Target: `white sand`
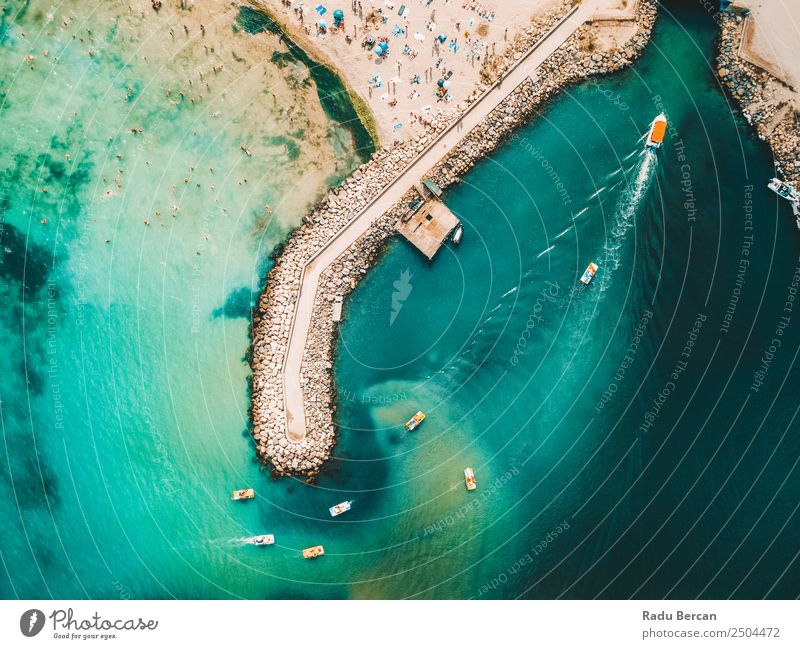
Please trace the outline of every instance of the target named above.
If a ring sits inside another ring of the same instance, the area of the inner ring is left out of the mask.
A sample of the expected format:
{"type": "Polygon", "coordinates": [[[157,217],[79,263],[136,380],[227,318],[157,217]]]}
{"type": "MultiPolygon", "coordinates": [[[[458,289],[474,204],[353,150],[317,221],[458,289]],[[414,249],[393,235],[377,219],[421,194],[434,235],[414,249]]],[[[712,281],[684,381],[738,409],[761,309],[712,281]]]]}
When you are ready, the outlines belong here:
{"type": "MultiPolygon", "coordinates": [[[[559,0],[361,0],[361,12],[354,12],[351,0],[292,0],[288,6],[281,0],[260,0],[294,30],[292,35],[317,58],[334,65],[372,109],[383,144],[405,139],[419,131],[417,117],[434,112],[453,110],[470,95],[480,80],[480,69],[488,53],[502,54],[517,32],[530,26],[531,20],[560,5],[559,0]],[[363,48],[362,43],[367,33],[377,40],[388,38],[389,54],[385,57],[374,56],[373,48],[363,48]],[[452,73],[448,81],[448,100],[439,100],[436,84],[448,73],[452,73]],[[339,30],[330,30],[336,8],[345,11],[344,27],[339,30]],[[317,31],[320,20],[326,21],[327,30],[317,31]],[[367,23],[368,16],[379,9],[380,15],[367,23]],[[323,5],[327,11],[321,16],[314,8],[323,5]],[[436,43],[440,34],[447,35],[443,43],[436,43]],[[297,9],[303,7],[302,25],[297,9]],[[407,13],[400,15],[400,8],[405,6],[407,13]],[[411,83],[416,76],[420,83],[411,83]]],[[[629,13],[633,0],[588,0],[598,7],[598,15],[629,13]]]]}
{"type": "Polygon", "coordinates": [[[795,88],[796,94],[800,91],[800,0],[740,0],[736,5],[751,9],[753,20],[751,26],[753,30],[748,45],[752,52],[769,63],[774,68],[781,72],[784,81],[795,88]]]}

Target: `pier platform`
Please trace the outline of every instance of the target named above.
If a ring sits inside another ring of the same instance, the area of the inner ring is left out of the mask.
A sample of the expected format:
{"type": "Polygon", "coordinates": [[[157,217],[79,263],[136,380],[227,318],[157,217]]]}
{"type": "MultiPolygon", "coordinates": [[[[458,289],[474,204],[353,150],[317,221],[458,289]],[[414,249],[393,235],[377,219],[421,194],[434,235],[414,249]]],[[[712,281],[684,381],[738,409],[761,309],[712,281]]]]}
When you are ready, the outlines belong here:
{"type": "Polygon", "coordinates": [[[416,210],[412,210],[407,216],[397,222],[395,229],[431,261],[453,230],[460,224],[460,220],[447,207],[443,202],[435,198],[430,198],[420,205],[416,210]]]}

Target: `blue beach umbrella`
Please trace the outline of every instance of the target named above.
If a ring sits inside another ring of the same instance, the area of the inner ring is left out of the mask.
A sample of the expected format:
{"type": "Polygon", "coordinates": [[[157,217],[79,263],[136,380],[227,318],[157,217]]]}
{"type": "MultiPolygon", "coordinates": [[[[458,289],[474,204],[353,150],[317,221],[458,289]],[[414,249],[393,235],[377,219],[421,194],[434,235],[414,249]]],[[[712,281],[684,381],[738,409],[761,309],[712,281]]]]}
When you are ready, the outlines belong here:
{"type": "Polygon", "coordinates": [[[379,44],[379,46],[383,53],[388,52],[389,47],[387,42],[383,41],[379,44]]]}
{"type": "Polygon", "coordinates": [[[383,54],[383,50],[379,47],[376,47],[374,50],[374,54],[378,56],[380,56],[383,54]]]}
{"type": "Polygon", "coordinates": [[[338,9],[334,11],[333,15],[335,24],[337,24],[341,23],[344,19],[344,11],[340,9],[338,9]]]}

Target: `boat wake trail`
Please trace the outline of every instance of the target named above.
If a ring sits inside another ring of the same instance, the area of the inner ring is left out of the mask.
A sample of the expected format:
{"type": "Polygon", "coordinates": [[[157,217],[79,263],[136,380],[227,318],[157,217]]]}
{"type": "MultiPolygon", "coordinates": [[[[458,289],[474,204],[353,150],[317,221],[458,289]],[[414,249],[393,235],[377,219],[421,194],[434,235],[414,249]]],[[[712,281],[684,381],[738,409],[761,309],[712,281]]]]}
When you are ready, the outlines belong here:
{"type": "Polygon", "coordinates": [[[635,169],[635,178],[628,188],[622,193],[615,209],[605,252],[606,265],[609,270],[615,270],[621,264],[621,250],[626,234],[636,224],[636,216],[643,201],[646,197],[655,175],[657,164],[656,152],[647,148],[635,169]]]}

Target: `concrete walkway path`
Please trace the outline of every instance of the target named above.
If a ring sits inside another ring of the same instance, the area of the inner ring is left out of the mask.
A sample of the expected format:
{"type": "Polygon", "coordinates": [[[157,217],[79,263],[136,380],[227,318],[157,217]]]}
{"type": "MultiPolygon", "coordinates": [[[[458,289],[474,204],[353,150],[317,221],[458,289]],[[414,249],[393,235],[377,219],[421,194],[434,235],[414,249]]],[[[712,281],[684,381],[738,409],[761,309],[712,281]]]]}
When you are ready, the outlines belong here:
{"type": "Polygon", "coordinates": [[[444,131],[365,208],[357,215],[307,263],[301,274],[300,293],[296,304],[283,367],[283,388],[288,440],[297,443],[306,436],[304,398],[300,378],[302,361],[312,317],[319,279],[324,270],[344,252],[380,217],[399,201],[406,192],[451,151],[516,88],[527,79],[535,75],[536,69],[568,39],[582,24],[608,5],[608,0],[584,0],[515,64],[500,81],[491,87],[463,113],[461,120],[444,131]]]}

